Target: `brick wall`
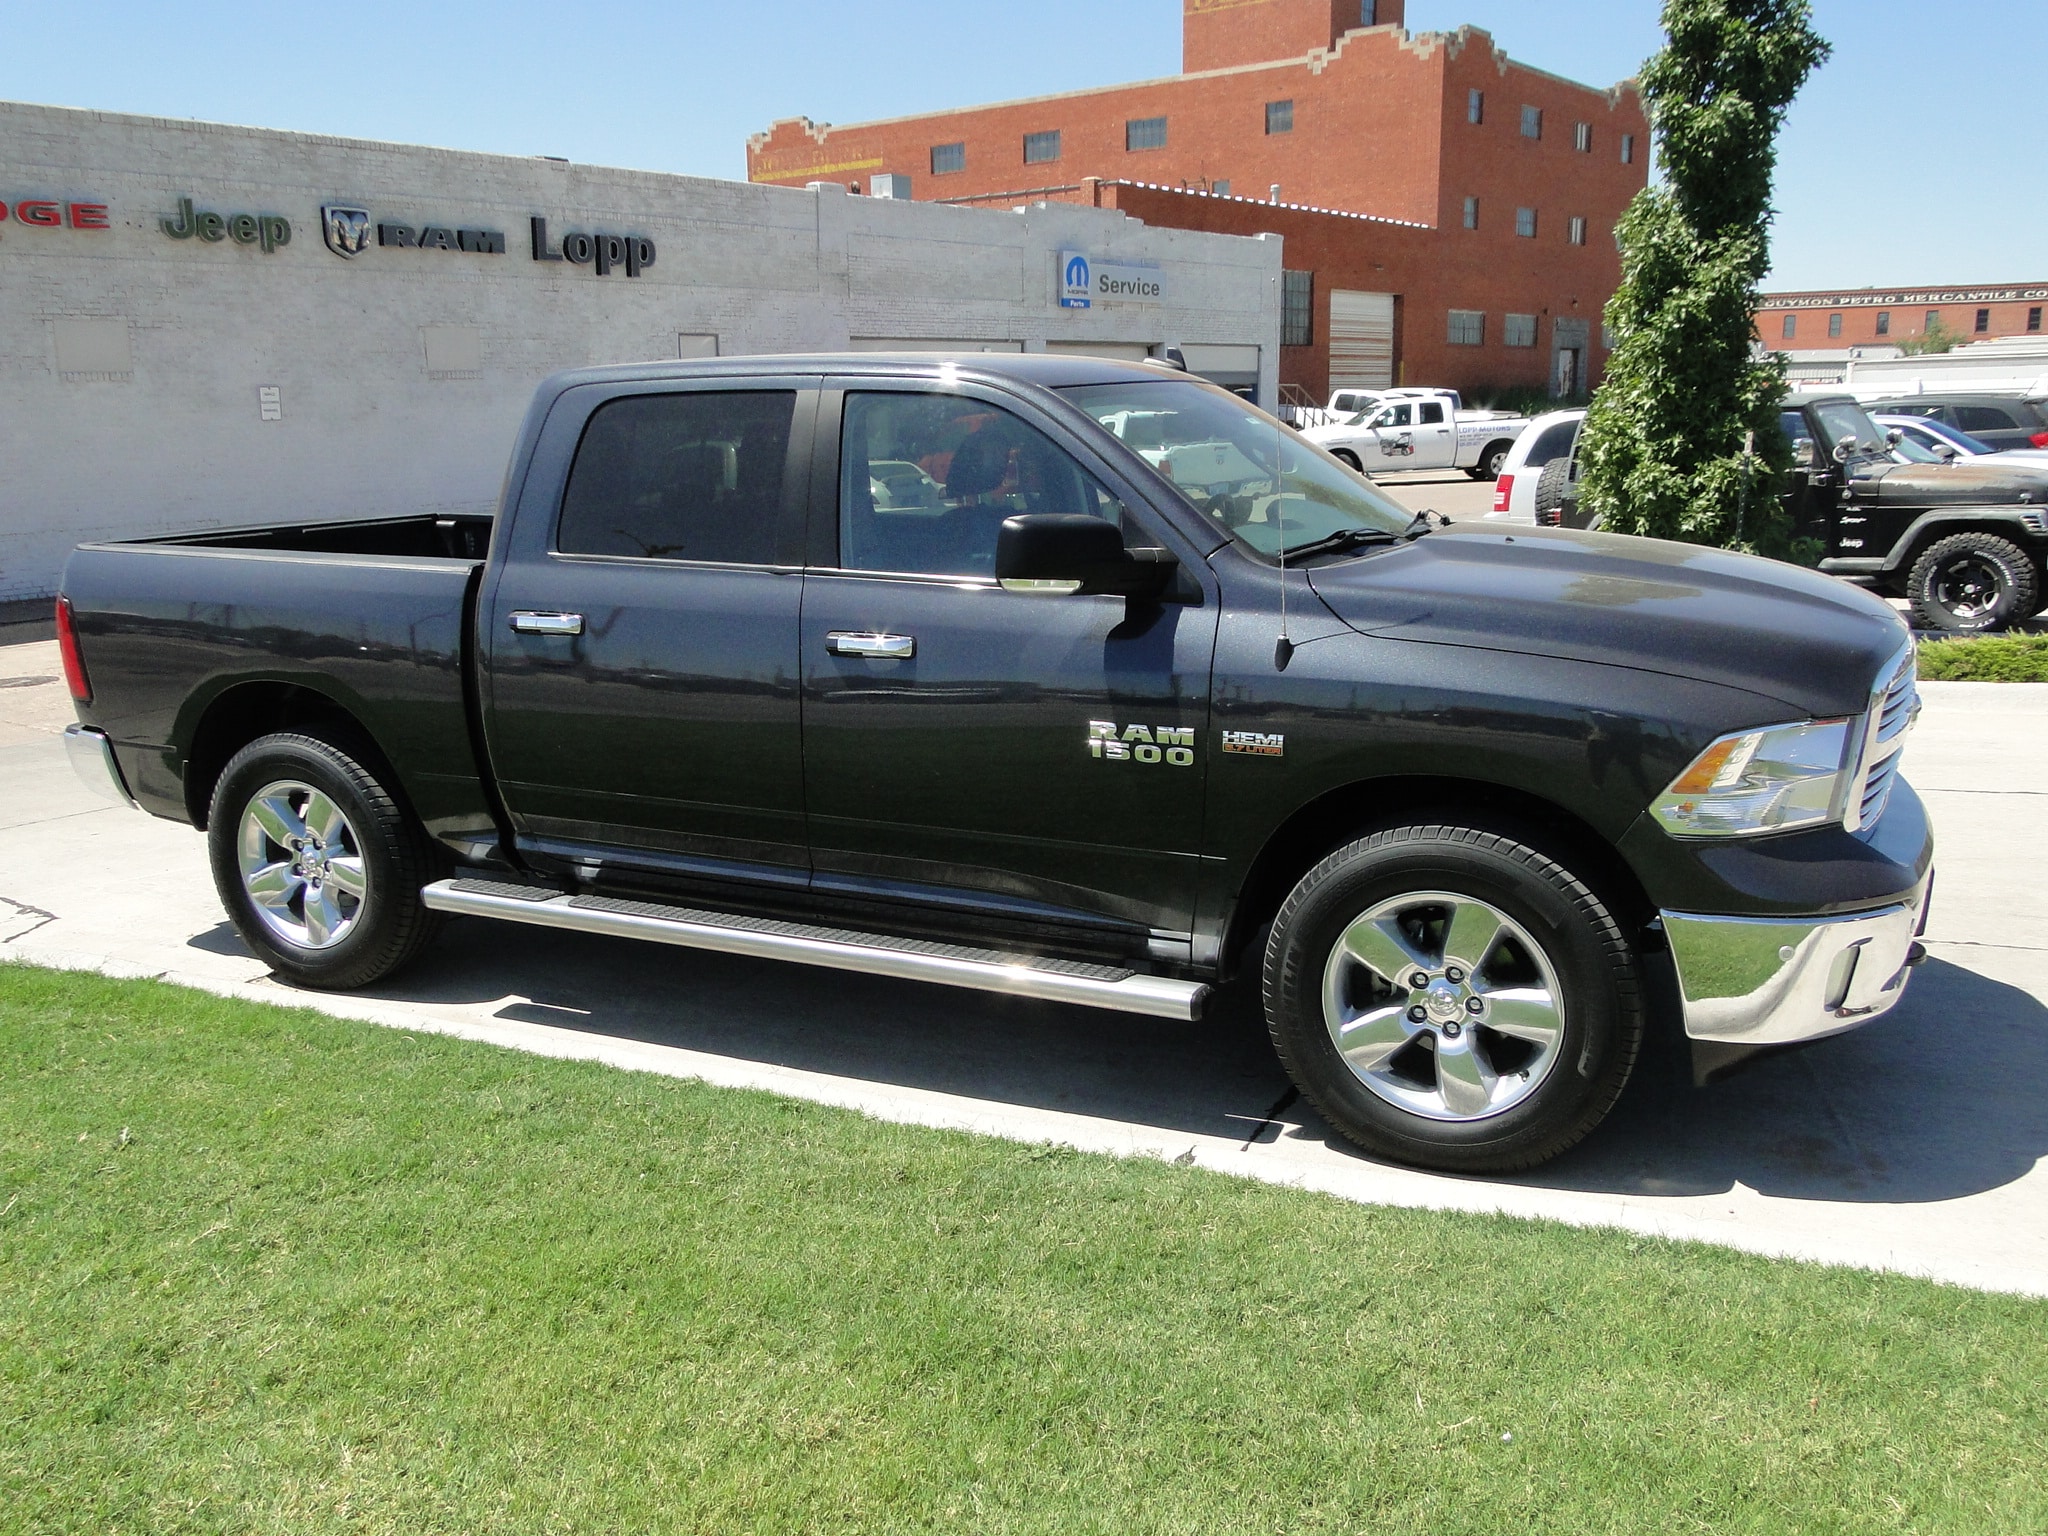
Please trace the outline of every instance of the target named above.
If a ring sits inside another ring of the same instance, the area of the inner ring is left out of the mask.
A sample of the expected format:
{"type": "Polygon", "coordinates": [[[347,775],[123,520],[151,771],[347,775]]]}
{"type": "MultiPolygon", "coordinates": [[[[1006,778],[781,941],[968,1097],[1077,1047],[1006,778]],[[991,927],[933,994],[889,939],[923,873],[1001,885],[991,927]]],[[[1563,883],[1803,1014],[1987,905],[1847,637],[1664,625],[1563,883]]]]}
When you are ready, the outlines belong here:
{"type": "Polygon", "coordinates": [[[1844,349],[1861,345],[1895,345],[1925,334],[1930,313],[1937,314],[1943,327],[1966,342],[2010,336],[2044,334],[2044,307],[2048,307],[2048,282],[1981,289],[1959,287],[1765,295],[1755,317],[1759,336],[1773,350],[1844,349]],[[1796,319],[1796,335],[1787,338],[1783,325],[1788,314],[1796,319]],[[1840,316],[1840,334],[1830,334],[1830,319],[1840,316]],[[1986,311],[1986,329],[1977,330],[1978,311],[1986,311]],[[1880,316],[1889,317],[1889,330],[1879,334],[1880,316]]]}
{"type": "Polygon", "coordinates": [[[1319,401],[1328,398],[1328,326],[1332,288],[1397,294],[1396,383],[1471,390],[1510,385],[1544,386],[1550,381],[1556,320],[1587,322],[1590,378],[1596,382],[1606,357],[1601,335],[1601,313],[1619,280],[1618,257],[1610,233],[1579,248],[1566,243],[1563,228],[1543,228],[1531,242],[1494,222],[1474,232],[1406,227],[1345,214],[1200,195],[1173,189],[1104,183],[1100,199],[1149,224],[1244,235],[1274,232],[1283,238],[1283,267],[1315,272],[1315,320],[1311,345],[1282,348],[1280,379],[1319,401]],[[1483,346],[1451,346],[1448,317],[1452,308],[1483,311],[1487,319],[1483,346]],[[1507,347],[1503,321],[1510,312],[1538,319],[1537,346],[1507,347]]]}
{"type": "MultiPolygon", "coordinates": [[[[1623,189],[1642,186],[1648,145],[1633,89],[1596,90],[1509,63],[1482,31],[1416,36],[1385,26],[1344,35],[1326,52],[1155,81],[841,128],[795,119],[780,122],[748,143],[749,179],[789,185],[828,179],[866,187],[877,173],[907,176],[917,200],[1028,201],[1038,197],[1070,198],[1086,176],[1213,189],[1223,182],[1238,196],[1264,197],[1278,183],[1282,200],[1430,224],[1442,223],[1469,192],[1612,218],[1623,189]],[[1128,122],[1166,117],[1168,142],[1162,148],[1127,149],[1128,122]],[[1449,131],[1464,124],[1466,91],[1475,84],[1488,91],[1489,120],[1467,135],[1449,131]],[[1523,144],[1514,116],[1523,102],[1544,108],[1548,138],[1523,144]],[[1024,136],[1058,130],[1059,158],[1027,164],[1024,136]],[[1570,152],[1571,125],[1580,120],[1597,125],[1596,151],[1588,157],[1570,152]],[[933,174],[933,147],[963,145],[962,169],[933,174]],[[1268,104],[1291,101],[1291,131],[1268,133],[1268,104]],[[1619,165],[1619,133],[1637,134],[1637,164],[1619,165]]],[[[1207,18],[1298,18],[1310,0],[1269,0],[1218,11],[1207,18]]]]}
{"type": "Polygon", "coordinates": [[[1355,0],[1183,0],[1183,71],[1189,73],[1307,55],[1311,50],[1332,48],[1341,35],[1366,25],[1365,15],[1371,14],[1371,25],[1402,25],[1406,0],[1379,0],[1373,4],[1355,0]]]}

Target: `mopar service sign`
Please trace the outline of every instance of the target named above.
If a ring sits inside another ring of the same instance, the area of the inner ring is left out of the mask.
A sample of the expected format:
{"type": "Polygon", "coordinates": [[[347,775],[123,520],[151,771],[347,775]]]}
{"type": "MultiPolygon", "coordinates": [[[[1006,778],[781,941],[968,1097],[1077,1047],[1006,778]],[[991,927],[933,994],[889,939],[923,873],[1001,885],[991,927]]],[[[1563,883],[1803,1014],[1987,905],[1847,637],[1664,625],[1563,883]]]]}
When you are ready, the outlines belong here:
{"type": "Polygon", "coordinates": [[[1059,306],[1065,308],[1090,308],[1097,302],[1160,303],[1166,298],[1164,274],[1158,267],[1095,259],[1083,252],[1068,250],[1058,253],[1058,282],[1059,306]]]}

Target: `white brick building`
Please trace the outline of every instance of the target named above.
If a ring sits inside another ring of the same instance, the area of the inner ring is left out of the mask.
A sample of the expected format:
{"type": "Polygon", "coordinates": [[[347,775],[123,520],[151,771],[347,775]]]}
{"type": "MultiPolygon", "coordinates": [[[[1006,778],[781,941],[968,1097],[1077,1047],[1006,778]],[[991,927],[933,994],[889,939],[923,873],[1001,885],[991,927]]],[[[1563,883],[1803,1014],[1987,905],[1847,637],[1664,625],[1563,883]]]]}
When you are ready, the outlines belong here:
{"type": "Polygon", "coordinates": [[[493,507],[517,422],[535,382],[560,367],[663,357],[874,348],[887,343],[1139,353],[1180,346],[1196,369],[1276,397],[1281,242],[1149,228],[1113,211],[1057,204],[1001,213],[852,196],[835,186],[802,190],[0,102],[0,601],[48,595],[73,543],[236,523],[493,507]],[[1157,274],[1157,299],[1062,307],[1063,264],[1075,254],[1157,274]]]}

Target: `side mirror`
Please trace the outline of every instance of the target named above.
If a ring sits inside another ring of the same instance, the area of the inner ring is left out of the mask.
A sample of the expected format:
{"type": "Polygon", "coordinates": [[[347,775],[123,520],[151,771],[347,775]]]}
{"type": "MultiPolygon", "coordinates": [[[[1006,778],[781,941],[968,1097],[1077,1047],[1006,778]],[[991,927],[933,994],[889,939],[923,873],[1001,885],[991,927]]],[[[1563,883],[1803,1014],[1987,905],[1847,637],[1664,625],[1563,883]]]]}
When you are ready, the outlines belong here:
{"type": "Polygon", "coordinates": [[[1816,444],[1811,438],[1798,438],[1794,444],[1794,468],[1801,471],[1809,471],[1813,469],[1817,461],[1816,444]]]}
{"type": "Polygon", "coordinates": [[[1101,518],[1079,514],[1027,514],[1006,518],[999,530],[994,571],[1004,590],[1052,596],[1074,594],[1113,594],[1142,599],[1157,599],[1177,571],[1177,562],[1164,550],[1127,551],[1118,528],[1101,518]]]}
{"type": "Polygon", "coordinates": [[[1846,438],[1837,442],[1832,451],[1832,457],[1837,464],[1846,464],[1855,451],[1855,441],[1851,438],[1846,438]]]}
{"type": "Polygon", "coordinates": [[[1951,463],[1957,460],[1960,455],[1955,446],[1946,442],[1938,442],[1933,445],[1932,451],[1945,463],[1951,463]]]}
{"type": "Polygon", "coordinates": [[[1904,440],[1904,434],[1902,429],[1894,427],[1886,431],[1886,441],[1889,446],[1896,447],[1904,440]]]}

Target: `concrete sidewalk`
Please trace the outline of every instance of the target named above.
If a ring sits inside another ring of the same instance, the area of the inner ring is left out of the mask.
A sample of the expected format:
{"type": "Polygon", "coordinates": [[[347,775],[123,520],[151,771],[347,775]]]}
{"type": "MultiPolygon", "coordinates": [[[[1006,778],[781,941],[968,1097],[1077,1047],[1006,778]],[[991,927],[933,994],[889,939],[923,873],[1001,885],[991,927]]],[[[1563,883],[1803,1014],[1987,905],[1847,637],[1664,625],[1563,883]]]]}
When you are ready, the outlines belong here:
{"type": "Polygon", "coordinates": [[[0,646],[0,957],[175,980],[208,990],[727,1085],[768,1089],[904,1121],[1121,1154],[1164,1157],[1361,1201],[1547,1217],[2048,1296],[2048,847],[2048,686],[1931,685],[1906,771],[1933,809],[1942,841],[1928,962],[1899,1010],[1869,1027],[1698,1092],[1652,1070],[1588,1144],[1529,1176],[1491,1181],[1424,1174],[1367,1161],[1302,1110],[1272,1056],[1251,988],[1234,989],[1201,1025],[1187,1026],[825,971],[461,919],[413,970],[366,995],[303,994],[272,981],[243,949],[217,907],[199,834],[97,801],[72,776],[56,736],[71,715],[53,643],[0,646]]]}

